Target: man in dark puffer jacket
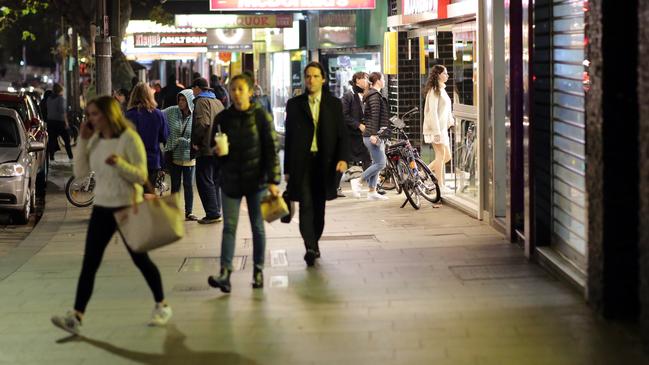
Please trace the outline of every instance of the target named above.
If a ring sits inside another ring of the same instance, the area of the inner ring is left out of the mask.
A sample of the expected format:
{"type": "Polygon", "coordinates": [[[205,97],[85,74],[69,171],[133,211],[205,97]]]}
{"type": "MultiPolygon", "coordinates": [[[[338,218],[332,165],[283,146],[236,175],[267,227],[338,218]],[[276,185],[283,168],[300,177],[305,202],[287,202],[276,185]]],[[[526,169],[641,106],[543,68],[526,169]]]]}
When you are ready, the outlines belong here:
{"type": "MultiPolygon", "coordinates": [[[[219,157],[219,164],[221,168],[221,187],[222,191],[224,223],[221,250],[221,271],[219,276],[209,276],[208,283],[226,293],[231,291],[230,276],[233,269],[232,260],[235,248],[236,234],[241,200],[245,196],[253,235],[253,288],[263,288],[263,270],[265,254],[265,237],[264,224],[261,212],[261,203],[267,194],[279,197],[280,170],[275,132],[269,115],[258,103],[251,103],[253,84],[249,76],[237,75],[232,79],[230,86],[233,105],[216,117],[215,124],[228,138],[229,150],[227,155],[219,157]]],[[[213,128],[210,138],[211,146],[215,148],[217,155],[221,152],[213,140],[218,128],[213,128]]]]}

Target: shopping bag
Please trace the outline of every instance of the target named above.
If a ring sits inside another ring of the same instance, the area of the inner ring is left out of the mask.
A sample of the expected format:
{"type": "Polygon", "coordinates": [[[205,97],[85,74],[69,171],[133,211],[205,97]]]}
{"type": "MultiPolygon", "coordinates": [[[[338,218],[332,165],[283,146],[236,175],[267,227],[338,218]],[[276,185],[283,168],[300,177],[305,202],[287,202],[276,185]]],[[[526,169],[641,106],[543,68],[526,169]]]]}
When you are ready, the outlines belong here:
{"type": "Polygon", "coordinates": [[[289,214],[288,208],[283,198],[281,197],[276,197],[269,194],[263,199],[261,203],[261,207],[262,217],[269,223],[281,218],[289,214]]]}
{"type": "Polygon", "coordinates": [[[127,245],[135,252],[146,252],[172,243],[182,238],[185,234],[184,223],[184,212],[180,205],[180,198],[178,193],[174,193],[163,197],[148,198],[141,202],[115,212],[114,214],[119,230],[127,245]]]}

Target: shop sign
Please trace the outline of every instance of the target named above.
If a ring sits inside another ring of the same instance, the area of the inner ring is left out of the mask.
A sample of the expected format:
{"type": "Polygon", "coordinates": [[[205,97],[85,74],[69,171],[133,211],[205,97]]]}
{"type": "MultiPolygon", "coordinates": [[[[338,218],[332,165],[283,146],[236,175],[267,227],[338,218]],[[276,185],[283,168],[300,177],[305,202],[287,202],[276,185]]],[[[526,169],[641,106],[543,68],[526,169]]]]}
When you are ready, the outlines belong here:
{"type": "Polygon", "coordinates": [[[252,31],[249,29],[210,29],[208,32],[208,49],[215,51],[241,51],[252,50],[252,31]]]}
{"type": "Polygon", "coordinates": [[[175,23],[176,27],[211,28],[219,28],[223,29],[234,28],[289,28],[293,26],[293,14],[287,14],[247,15],[223,14],[194,14],[190,15],[175,15],[175,23]]]}
{"type": "Polygon", "coordinates": [[[134,46],[137,48],[149,48],[172,47],[205,47],[207,44],[207,33],[134,33],[134,46]]]}
{"type": "Polygon", "coordinates": [[[334,10],[357,9],[375,9],[375,0],[210,0],[210,11],[253,11],[276,10],[334,10]]]}
{"type": "Polygon", "coordinates": [[[356,27],[356,16],[355,12],[328,12],[326,13],[321,13],[319,16],[319,23],[320,27],[356,27]]]}
{"type": "Polygon", "coordinates": [[[403,15],[410,15],[426,13],[436,13],[437,11],[438,0],[402,0],[403,10],[403,15]]]}

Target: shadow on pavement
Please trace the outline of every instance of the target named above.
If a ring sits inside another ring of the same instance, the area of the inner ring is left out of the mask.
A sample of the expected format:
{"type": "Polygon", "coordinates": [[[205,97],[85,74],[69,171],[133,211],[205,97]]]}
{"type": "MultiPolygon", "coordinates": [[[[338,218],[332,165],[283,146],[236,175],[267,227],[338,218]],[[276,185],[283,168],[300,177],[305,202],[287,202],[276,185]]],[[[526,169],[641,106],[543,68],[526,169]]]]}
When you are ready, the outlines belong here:
{"type": "Polygon", "coordinates": [[[70,342],[84,342],[117,356],[139,363],[144,364],[160,365],[167,364],[225,364],[256,365],[257,363],[238,354],[229,352],[215,352],[193,351],[185,345],[186,336],[174,325],[168,325],[163,354],[149,353],[126,349],[115,346],[110,343],[81,336],[69,336],[55,341],[59,344],[64,344],[70,342]]]}

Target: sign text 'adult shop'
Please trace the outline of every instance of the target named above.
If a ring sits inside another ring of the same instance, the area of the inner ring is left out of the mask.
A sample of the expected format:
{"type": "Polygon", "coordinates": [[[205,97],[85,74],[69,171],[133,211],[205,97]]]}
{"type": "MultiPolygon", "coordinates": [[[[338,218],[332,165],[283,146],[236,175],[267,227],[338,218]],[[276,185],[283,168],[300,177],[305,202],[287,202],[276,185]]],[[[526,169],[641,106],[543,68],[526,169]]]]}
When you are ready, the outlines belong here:
{"type": "Polygon", "coordinates": [[[134,36],[134,45],[136,48],[165,47],[207,47],[207,33],[136,33],[134,36]]]}
{"type": "Polygon", "coordinates": [[[257,10],[261,11],[266,10],[333,10],[356,9],[375,9],[375,0],[210,0],[210,11],[235,10],[239,11],[252,10],[257,10]]]}

